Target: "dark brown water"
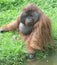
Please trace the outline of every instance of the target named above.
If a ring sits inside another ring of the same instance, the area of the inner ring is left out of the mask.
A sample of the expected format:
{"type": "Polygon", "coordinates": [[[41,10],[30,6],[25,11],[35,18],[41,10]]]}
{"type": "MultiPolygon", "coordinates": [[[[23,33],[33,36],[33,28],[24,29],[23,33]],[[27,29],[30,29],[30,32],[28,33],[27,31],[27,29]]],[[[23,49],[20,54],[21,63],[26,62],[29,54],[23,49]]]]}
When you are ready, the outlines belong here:
{"type": "Polygon", "coordinates": [[[25,65],[57,65],[57,53],[55,54],[54,52],[54,54],[49,56],[44,59],[31,60],[27,61],[27,64],[25,65]]]}

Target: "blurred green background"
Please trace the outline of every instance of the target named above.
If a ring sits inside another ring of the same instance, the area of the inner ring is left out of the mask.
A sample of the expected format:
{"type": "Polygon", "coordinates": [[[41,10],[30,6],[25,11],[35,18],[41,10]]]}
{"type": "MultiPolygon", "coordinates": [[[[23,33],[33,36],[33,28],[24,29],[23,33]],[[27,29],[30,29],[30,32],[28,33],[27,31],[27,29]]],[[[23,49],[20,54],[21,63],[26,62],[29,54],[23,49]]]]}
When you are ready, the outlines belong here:
{"type": "MultiPolygon", "coordinates": [[[[33,3],[37,5],[51,20],[52,28],[52,34],[53,38],[57,44],[57,0],[0,0],[0,28],[3,24],[7,24],[12,20],[16,20],[17,16],[21,13],[22,9],[23,7],[24,9],[24,5],[25,6],[29,3],[33,3]]],[[[26,58],[25,57],[26,53],[25,55],[26,52],[24,44],[22,43],[25,43],[21,40],[18,41],[18,38],[20,35],[19,36],[17,32],[9,32],[2,34],[0,32],[0,65],[25,65],[26,58]]],[[[44,57],[45,56],[43,55],[47,53],[38,52],[38,55],[36,56],[40,57],[44,57]]]]}

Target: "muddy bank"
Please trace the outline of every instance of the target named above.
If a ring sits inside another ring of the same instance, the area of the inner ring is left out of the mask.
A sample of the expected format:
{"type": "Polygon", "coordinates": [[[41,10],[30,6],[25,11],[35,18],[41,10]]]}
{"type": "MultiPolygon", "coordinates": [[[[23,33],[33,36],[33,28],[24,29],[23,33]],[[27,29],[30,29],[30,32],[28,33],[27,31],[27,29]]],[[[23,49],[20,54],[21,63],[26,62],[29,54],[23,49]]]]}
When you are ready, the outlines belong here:
{"type": "Polygon", "coordinates": [[[57,65],[57,52],[48,56],[44,59],[40,59],[32,60],[28,60],[26,65],[57,65]]]}

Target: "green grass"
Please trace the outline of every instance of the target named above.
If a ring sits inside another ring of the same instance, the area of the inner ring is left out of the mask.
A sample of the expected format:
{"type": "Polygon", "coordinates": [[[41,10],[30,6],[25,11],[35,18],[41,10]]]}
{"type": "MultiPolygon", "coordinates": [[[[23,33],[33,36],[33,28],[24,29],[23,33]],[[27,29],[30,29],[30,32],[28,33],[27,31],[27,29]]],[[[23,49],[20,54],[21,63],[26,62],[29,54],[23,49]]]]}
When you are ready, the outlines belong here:
{"type": "MultiPolygon", "coordinates": [[[[4,25],[2,24],[7,24],[8,23],[12,20],[15,20],[22,10],[22,9],[26,4],[30,3],[34,3],[38,6],[39,6],[40,9],[51,19],[52,29],[52,35],[55,41],[56,39],[57,41],[57,0],[42,0],[44,1],[40,0],[0,0],[0,26],[4,25]]],[[[20,36],[16,33],[18,32],[9,32],[2,34],[0,32],[0,65],[25,65],[26,59],[25,57],[26,53],[25,55],[26,51],[25,47],[23,43],[25,43],[21,40],[18,40],[18,36],[20,36]],[[13,38],[16,36],[16,39],[13,38]]],[[[39,57],[44,57],[47,53],[48,52],[45,53],[39,52],[35,55],[39,57]]]]}

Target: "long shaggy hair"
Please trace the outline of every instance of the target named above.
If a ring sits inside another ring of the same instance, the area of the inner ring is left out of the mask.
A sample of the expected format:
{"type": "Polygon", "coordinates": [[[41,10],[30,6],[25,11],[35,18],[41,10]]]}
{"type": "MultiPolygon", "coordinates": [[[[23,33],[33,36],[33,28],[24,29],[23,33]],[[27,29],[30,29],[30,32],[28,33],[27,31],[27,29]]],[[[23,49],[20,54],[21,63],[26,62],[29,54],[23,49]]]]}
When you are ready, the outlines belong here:
{"type": "MultiPolygon", "coordinates": [[[[31,4],[27,5],[26,7],[24,7],[22,12],[27,11],[29,10],[38,12],[40,14],[39,19],[34,25],[33,28],[32,32],[28,35],[23,35],[22,32],[21,34],[19,30],[20,35],[22,35],[25,41],[26,45],[26,46],[28,53],[34,53],[36,49],[37,50],[48,49],[48,44],[53,48],[54,45],[53,42],[51,35],[51,23],[49,18],[40,10],[37,6],[33,4],[31,4]]],[[[19,16],[16,21],[13,22],[1,28],[0,27],[0,31],[9,31],[12,30],[10,31],[15,30],[19,28],[20,19],[20,16],[19,16]]]]}
{"type": "Polygon", "coordinates": [[[23,10],[24,11],[32,10],[33,11],[38,11],[39,15],[40,14],[38,22],[34,25],[34,28],[30,35],[26,36],[25,35],[26,39],[25,41],[27,46],[25,47],[27,47],[27,51],[30,53],[34,53],[36,49],[37,50],[48,49],[48,44],[52,45],[51,46],[52,48],[54,44],[53,43],[51,35],[51,23],[49,18],[35,5],[31,4],[27,5],[23,10]]]}

